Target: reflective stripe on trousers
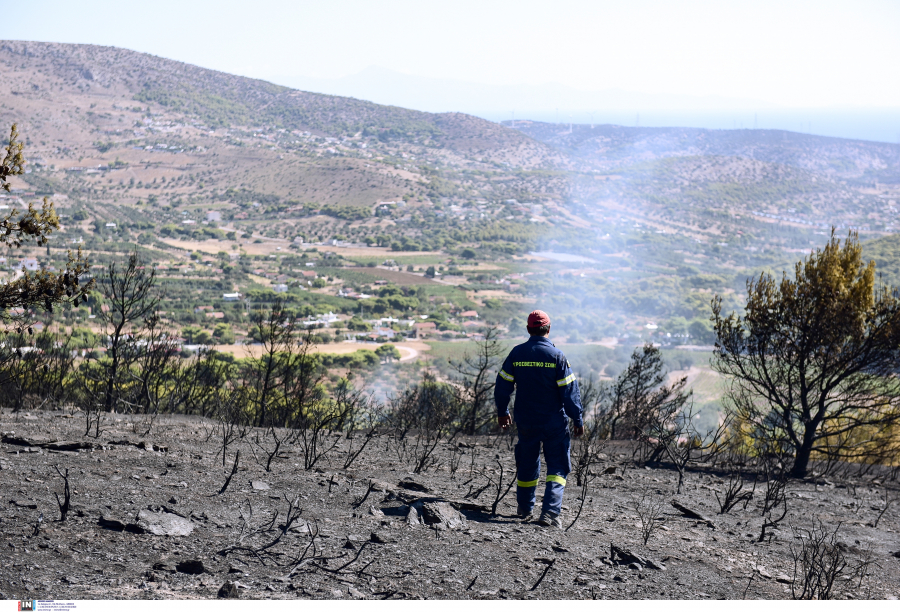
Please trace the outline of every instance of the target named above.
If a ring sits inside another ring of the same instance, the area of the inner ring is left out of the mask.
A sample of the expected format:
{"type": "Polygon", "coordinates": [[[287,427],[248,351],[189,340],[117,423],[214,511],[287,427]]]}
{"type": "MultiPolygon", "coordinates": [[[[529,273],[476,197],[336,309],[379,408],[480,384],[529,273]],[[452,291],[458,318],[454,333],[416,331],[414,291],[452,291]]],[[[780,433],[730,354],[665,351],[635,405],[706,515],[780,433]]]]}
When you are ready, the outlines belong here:
{"type": "Polygon", "coordinates": [[[533,509],[535,502],[537,485],[539,481],[541,465],[540,461],[541,447],[547,464],[547,475],[542,510],[556,515],[560,514],[567,475],[570,470],[570,444],[568,430],[564,428],[554,433],[520,431],[515,450],[517,469],[517,500],[519,508],[527,512],[533,509]]]}

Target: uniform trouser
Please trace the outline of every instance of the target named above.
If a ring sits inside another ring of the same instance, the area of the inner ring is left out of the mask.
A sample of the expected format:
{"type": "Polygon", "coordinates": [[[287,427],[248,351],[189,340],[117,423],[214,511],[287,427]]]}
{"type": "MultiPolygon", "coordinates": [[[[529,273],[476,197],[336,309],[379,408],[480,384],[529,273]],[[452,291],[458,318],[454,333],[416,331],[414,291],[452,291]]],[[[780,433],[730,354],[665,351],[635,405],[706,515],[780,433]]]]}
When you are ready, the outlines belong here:
{"type": "Polygon", "coordinates": [[[519,438],[515,447],[515,455],[517,467],[517,500],[520,511],[531,512],[535,505],[536,489],[540,474],[540,453],[542,444],[547,468],[546,486],[541,509],[554,515],[560,515],[567,474],[571,470],[570,457],[570,440],[567,426],[560,429],[548,431],[539,430],[533,431],[519,429],[519,438]]]}

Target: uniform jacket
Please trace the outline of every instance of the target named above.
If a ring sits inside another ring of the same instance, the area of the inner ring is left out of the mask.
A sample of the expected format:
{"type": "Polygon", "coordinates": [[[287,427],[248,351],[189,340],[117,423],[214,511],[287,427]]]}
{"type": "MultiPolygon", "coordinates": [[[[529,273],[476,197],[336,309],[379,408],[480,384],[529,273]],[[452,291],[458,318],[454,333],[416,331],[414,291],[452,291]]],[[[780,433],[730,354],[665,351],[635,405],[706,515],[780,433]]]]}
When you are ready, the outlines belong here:
{"type": "Polygon", "coordinates": [[[513,348],[506,359],[498,375],[495,390],[495,401],[499,417],[508,414],[510,397],[515,387],[516,391],[514,418],[519,429],[552,428],[558,425],[567,425],[566,416],[573,420],[575,426],[582,426],[582,408],[578,383],[564,354],[552,344],[547,337],[531,336],[528,341],[513,348]]]}

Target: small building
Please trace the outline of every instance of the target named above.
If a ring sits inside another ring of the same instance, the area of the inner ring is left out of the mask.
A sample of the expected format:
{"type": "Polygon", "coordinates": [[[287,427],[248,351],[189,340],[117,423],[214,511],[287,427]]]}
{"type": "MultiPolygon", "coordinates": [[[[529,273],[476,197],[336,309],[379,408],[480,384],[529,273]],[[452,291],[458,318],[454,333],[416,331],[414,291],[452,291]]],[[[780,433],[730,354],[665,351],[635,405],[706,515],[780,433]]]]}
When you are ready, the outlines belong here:
{"type": "Polygon", "coordinates": [[[222,319],[226,318],[224,312],[217,311],[215,312],[209,312],[205,313],[206,318],[218,319],[222,319]]]}
{"type": "Polygon", "coordinates": [[[436,323],[432,322],[423,322],[419,323],[415,323],[413,327],[415,331],[417,339],[429,336],[437,332],[437,328],[436,323]]]}
{"type": "Polygon", "coordinates": [[[109,222],[105,224],[105,227],[108,228],[113,229],[117,227],[116,223],[110,222],[109,222]]]}
{"type": "Polygon", "coordinates": [[[224,293],[222,297],[223,301],[228,302],[235,302],[239,301],[242,297],[242,293],[224,293]]]}
{"type": "Polygon", "coordinates": [[[468,310],[470,311],[465,311],[459,314],[459,316],[463,318],[471,319],[473,318],[477,320],[478,316],[477,312],[473,310],[468,310]]]}
{"type": "Polygon", "coordinates": [[[273,289],[275,293],[286,293],[288,289],[288,285],[283,283],[273,285],[273,289]]]}
{"type": "Polygon", "coordinates": [[[378,327],[373,330],[377,335],[381,337],[385,337],[391,340],[396,335],[395,331],[389,328],[378,327]]]}
{"type": "Polygon", "coordinates": [[[22,258],[19,262],[15,267],[15,269],[23,269],[29,271],[35,271],[39,270],[39,264],[37,258],[22,258]]]}
{"type": "Polygon", "coordinates": [[[211,210],[206,212],[206,220],[210,222],[222,222],[222,215],[220,211],[215,210],[211,210]]]}

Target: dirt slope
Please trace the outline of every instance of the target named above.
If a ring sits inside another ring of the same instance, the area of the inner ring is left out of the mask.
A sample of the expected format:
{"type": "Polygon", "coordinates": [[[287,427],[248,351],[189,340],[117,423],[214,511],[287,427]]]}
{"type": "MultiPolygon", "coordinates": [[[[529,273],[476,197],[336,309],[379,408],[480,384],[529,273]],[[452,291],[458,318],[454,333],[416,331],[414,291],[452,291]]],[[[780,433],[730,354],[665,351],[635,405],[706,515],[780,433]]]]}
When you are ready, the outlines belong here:
{"type": "MultiPolygon", "coordinates": [[[[245,598],[425,598],[434,599],[549,598],[789,598],[793,570],[790,547],[796,544],[787,525],[808,526],[814,518],[841,529],[838,537],[847,555],[857,558],[870,548],[876,565],[862,584],[839,579],[836,587],[843,597],[896,598],[900,593],[900,559],[890,554],[900,550],[898,504],[883,514],[877,528],[870,526],[880,513],[883,487],[877,481],[790,483],[787,518],[769,542],[757,543],[761,520],[756,501],[719,516],[714,493],[724,488],[718,473],[689,472],[684,493],[674,496],[674,472],[633,468],[622,449],[611,448],[589,493],[580,518],[569,531],[552,530],[516,520],[511,497],[500,503],[496,518],[476,509],[491,502],[489,490],[476,497],[472,493],[488,481],[477,473],[495,464],[495,455],[508,467],[513,461],[506,439],[480,438],[438,448],[439,465],[412,477],[408,462],[399,460],[395,442],[377,436],[349,470],[341,469],[347,440],[339,440],[336,455],[313,470],[304,470],[301,446],[284,446],[267,473],[262,448],[249,443],[253,435],[228,447],[225,468],[212,422],[191,418],[165,418],[144,439],[134,433],[137,424],[122,416],[106,421],[100,441],[82,438],[82,418],[58,412],[0,417],[5,442],[0,447],[3,488],[0,526],[5,544],[0,550],[0,599],[213,598],[227,581],[245,598]],[[466,520],[461,525],[408,525],[409,504],[416,500],[451,499],[466,520]],[[661,505],[662,515],[646,547],[640,543],[640,523],[633,506],[643,493],[661,505]],[[63,490],[54,466],[70,470],[73,509],[62,523],[53,494],[63,490]],[[170,521],[192,530],[188,536],[165,536],[139,533],[149,520],[170,521]],[[258,557],[239,546],[258,549],[277,538],[293,499],[303,511],[284,536],[258,557]],[[646,566],[616,565],[610,557],[611,543],[646,559],[646,566]],[[668,504],[673,498],[707,516],[714,524],[686,518],[668,504]],[[240,468],[225,493],[218,495],[237,449],[241,450],[240,468]],[[65,450],[66,445],[47,445],[53,439],[97,444],[95,449],[65,450]],[[448,468],[451,448],[463,451],[454,477],[448,468]],[[309,531],[319,532],[311,549],[309,531]]],[[[578,512],[580,489],[570,477],[563,523],[568,526],[578,512]]]]}

